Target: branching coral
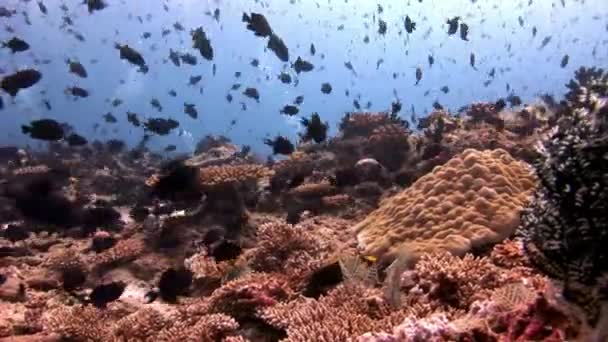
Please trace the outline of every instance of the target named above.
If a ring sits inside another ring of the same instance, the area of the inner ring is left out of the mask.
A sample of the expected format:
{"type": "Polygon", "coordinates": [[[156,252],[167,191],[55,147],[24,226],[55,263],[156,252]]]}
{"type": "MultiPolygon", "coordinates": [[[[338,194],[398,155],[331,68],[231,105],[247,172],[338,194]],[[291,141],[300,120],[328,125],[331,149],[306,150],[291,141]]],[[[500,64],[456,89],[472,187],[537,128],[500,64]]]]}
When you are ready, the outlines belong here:
{"type": "Polygon", "coordinates": [[[524,247],[533,264],[547,275],[564,283],[564,297],[570,302],[582,307],[587,320],[592,326],[597,324],[600,318],[602,302],[606,302],[608,285],[608,253],[605,247],[608,243],[608,132],[606,123],[608,119],[608,106],[605,97],[608,92],[608,80],[598,72],[591,75],[589,79],[580,80],[581,84],[589,85],[590,89],[582,87],[575,92],[584,96],[584,103],[575,103],[560,120],[559,127],[550,132],[539,146],[542,157],[535,167],[542,184],[530,205],[523,214],[520,231],[524,239],[524,247]]]}
{"type": "Polygon", "coordinates": [[[301,227],[282,223],[267,223],[258,228],[258,242],[256,247],[246,253],[244,257],[249,261],[249,265],[252,269],[267,272],[281,272],[287,274],[295,280],[306,276],[311,272],[320,267],[333,251],[334,253],[336,245],[330,240],[325,238],[325,236],[317,234],[313,231],[308,231],[301,227]]]}
{"type": "Polygon", "coordinates": [[[425,296],[432,302],[434,307],[443,306],[467,310],[474,301],[488,297],[493,289],[503,284],[506,280],[498,268],[491,263],[488,258],[476,258],[469,254],[461,258],[445,252],[437,254],[423,254],[413,270],[405,273],[404,284],[406,290],[410,292],[409,296],[425,296]]]}
{"type": "Polygon", "coordinates": [[[513,233],[519,224],[519,212],[525,204],[535,185],[535,180],[527,165],[514,160],[505,150],[483,151],[467,150],[445,164],[419,179],[410,187],[393,197],[383,202],[381,206],[355,227],[360,248],[365,255],[391,258],[403,247],[414,260],[424,252],[442,250],[461,255],[472,249],[486,244],[499,242],[513,233]]]}
{"type": "Polygon", "coordinates": [[[46,314],[43,320],[43,327],[49,331],[57,333],[66,338],[70,338],[83,341],[97,341],[101,342],[106,341],[108,334],[107,329],[109,325],[107,314],[103,311],[90,306],[76,306],[72,307],[61,307],[52,310],[46,314]]]}
{"type": "Polygon", "coordinates": [[[95,269],[100,270],[106,267],[125,262],[130,261],[136,258],[145,251],[145,247],[144,240],[141,238],[134,237],[127,239],[118,241],[113,247],[90,257],[88,261],[93,265],[95,269]]]}

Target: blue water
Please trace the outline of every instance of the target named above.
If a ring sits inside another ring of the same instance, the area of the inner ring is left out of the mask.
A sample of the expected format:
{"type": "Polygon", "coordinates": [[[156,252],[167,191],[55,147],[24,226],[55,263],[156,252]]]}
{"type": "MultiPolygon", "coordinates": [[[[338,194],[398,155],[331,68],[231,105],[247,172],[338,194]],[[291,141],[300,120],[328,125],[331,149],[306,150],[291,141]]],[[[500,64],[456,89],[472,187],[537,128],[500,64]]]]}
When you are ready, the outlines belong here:
{"type": "Polygon", "coordinates": [[[317,112],[331,125],[331,133],[335,134],[339,120],[345,112],[354,110],[353,99],[359,94],[362,107],[371,100],[370,111],[387,110],[397,94],[403,105],[402,116],[409,118],[412,105],[420,117],[429,111],[436,100],[451,111],[475,101],[493,101],[508,95],[507,85],[526,102],[533,102],[539,94],[548,93],[560,96],[565,92],[565,84],[579,66],[606,66],[608,61],[608,7],[605,0],[555,1],[544,0],[524,1],[445,0],[345,1],[272,0],[268,1],[164,1],[169,10],[165,12],[162,1],[107,1],[108,7],[90,14],[80,1],[43,0],[49,14],[41,14],[36,1],[2,0],[2,6],[18,11],[12,18],[0,18],[0,22],[13,28],[13,34],[0,27],[0,40],[5,41],[16,35],[32,45],[29,51],[12,55],[8,49],[0,49],[0,68],[4,75],[32,65],[43,73],[43,80],[11,100],[7,93],[1,93],[6,108],[1,111],[0,144],[39,144],[21,133],[19,126],[34,119],[49,118],[68,122],[90,140],[117,138],[134,144],[143,136],[143,128],[133,128],[126,120],[126,111],[138,112],[143,117],[170,117],[179,121],[184,132],[176,129],[170,136],[153,138],[149,147],[161,149],[168,144],[176,144],[181,152],[190,152],[199,138],[207,134],[224,134],[237,143],[251,145],[256,152],[267,153],[271,150],[262,143],[267,135],[283,134],[295,141],[300,128],[298,117],[317,112]],[[267,38],[256,37],[241,20],[243,12],[264,14],[274,30],[289,47],[290,63],[282,63],[272,51],[265,49],[267,38]],[[114,42],[129,45],[141,52],[151,70],[146,74],[138,72],[137,68],[120,59],[114,42]],[[203,26],[214,50],[214,61],[206,61],[192,46],[190,30],[203,26]],[[469,42],[461,40],[458,34],[448,36],[446,19],[459,15],[469,26],[469,42]],[[175,67],[168,59],[170,49],[197,55],[199,65],[175,67]],[[87,41],[81,42],[62,28],[61,2],[66,4],[74,24],[71,28],[84,36],[87,41]],[[297,95],[305,96],[299,115],[289,118],[278,113],[283,106],[293,102],[297,95]],[[65,62],[67,58],[80,61],[87,69],[89,78],[83,79],[69,73],[65,62]],[[313,63],[315,70],[297,76],[290,65],[299,56],[313,63]],[[90,97],[76,100],[64,94],[64,88],[77,85],[90,91],[90,97]],[[276,77],[284,69],[300,81],[298,86],[282,84],[276,77]],[[195,103],[200,116],[195,120],[183,113],[183,102],[195,103]],[[259,103],[241,94],[246,87],[257,87],[261,97],[259,103]],[[417,30],[408,35],[402,23],[407,14],[417,25],[417,30]],[[106,124],[101,116],[110,111],[120,120],[117,124],[106,124]],[[229,104],[225,98],[233,83],[242,83],[241,89],[230,92],[235,99],[229,104]],[[388,30],[385,36],[378,34],[378,18],[387,21],[388,30]],[[203,79],[196,88],[188,86],[189,76],[202,75],[203,79]],[[152,98],[158,98],[164,108],[161,114],[149,104],[152,98]],[[328,96],[320,91],[323,82],[330,82],[334,90],[328,96]],[[422,67],[423,77],[418,86],[414,86],[416,67],[422,67]],[[484,84],[492,67],[496,69],[496,76],[486,88],[484,84]],[[118,97],[125,102],[116,109],[108,102],[118,97]],[[469,64],[470,53],[476,54],[476,71],[469,64]],[[212,12],[220,8],[219,22],[205,12],[212,12]],[[570,63],[563,69],[559,63],[566,53],[570,63]],[[542,39],[553,36],[545,48],[539,49],[542,39]],[[174,22],[182,23],[186,31],[175,31],[174,22]],[[53,105],[49,112],[42,103],[45,98],[53,105]],[[31,26],[24,23],[23,10],[29,15],[31,26]],[[434,55],[435,65],[429,68],[428,55],[434,55]],[[310,56],[310,43],[316,46],[316,56],[310,56]],[[254,57],[261,62],[257,68],[249,64],[254,57]],[[36,60],[51,60],[50,64],[34,65],[36,60]],[[357,75],[343,65],[350,61],[357,75]],[[171,88],[179,94],[174,98],[167,94],[171,88]],[[142,39],[143,32],[151,32],[151,39],[142,39]],[[450,87],[447,95],[439,90],[444,85],[450,87]],[[161,36],[162,29],[172,29],[166,37],[161,36]],[[377,70],[376,63],[381,58],[385,61],[377,70]],[[243,72],[240,79],[233,77],[236,71],[243,72]],[[525,20],[522,28],[517,18],[521,16],[525,20]],[[367,34],[370,39],[368,45],[362,41],[367,34]],[[242,111],[240,102],[244,102],[248,110],[242,111]],[[211,75],[214,62],[218,73],[211,75]],[[533,26],[537,28],[536,38],[532,34],[533,26]],[[378,3],[384,11],[378,14],[378,3]]]}

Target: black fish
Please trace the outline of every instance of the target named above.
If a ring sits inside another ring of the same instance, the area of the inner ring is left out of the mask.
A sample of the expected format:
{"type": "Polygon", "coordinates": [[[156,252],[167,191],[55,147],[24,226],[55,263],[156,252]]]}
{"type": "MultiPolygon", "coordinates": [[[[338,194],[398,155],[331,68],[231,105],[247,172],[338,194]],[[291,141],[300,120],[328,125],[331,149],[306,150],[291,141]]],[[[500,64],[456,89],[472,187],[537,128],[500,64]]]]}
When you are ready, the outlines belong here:
{"type": "Polygon", "coordinates": [[[327,131],[329,127],[328,123],[323,123],[318,113],[313,113],[310,119],[306,118],[301,118],[300,122],[306,129],[305,133],[300,135],[303,141],[306,142],[312,140],[317,143],[320,143],[326,140],[327,136],[327,131]]]}
{"type": "Polygon", "coordinates": [[[127,45],[121,45],[115,42],[115,48],[120,51],[120,59],[124,59],[131,63],[131,64],[136,65],[140,67],[139,71],[145,73],[148,71],[148,67],[142,55],[138,52],[132,48],[127,45]]]}
{"type": "Polygon", "coordinates": [[[462,40],[467,41],[468,41],[468,33],[469,28],[467,24],[463,23],[461,23],[460,26],[460,36],[462,40]]]}
{"type": "Polygon", "coordinates": [[[49,101],[47,100],[43,100],[43,102],[45,106],[47,109],[48,110],[52,110],[52,107],[49,101]]]}
{"type": "Polygon", "coordinates": [[[290,75],[288,73],[282,72],[282,73],[278,75],[278,78],[282,83],[289,84],[291,83],[292,79],[290,75]]]}
{"type": "Polygon", "coordinates": [[[353,99],[353,106],[358,110],[362,109],[361,108],[360,104],[356,98],[354,101],[353,99]]]}
{"type": "Polygon", "coordinates": [[[506,100],[510,103],[511,106],[518,106],[522,104],[522,101],[520,97],[516,95],[512,94],[510,94],[507,98],[506,100]]]}
{"type": "Polygon", "coordinates": [[[448,34],[451,35],[455,34],[458,30],[460,17],[457,16],[451,19],[447,19],[447,21],[446,21],[449,26],[448,30],[448,34]]]}
{"type": "Polygon", "coordinates": [[[159,135],[169,135],[170,131],[178,127],[180,123],[175,120],[171,119],[157,118],[150,118],[144,123],[144,127],[146,131],[150,131],[159,135]]]}
{"type": "Polygon", "coordinates": [[[302,60],[299,56],[296,61],[292,65],[292,66],[296,72],[298,74],[302,72],[308,72],[314,69],[314,65],[312,63],[302,60]]]}
{"type": "Polygon", "coordinates": [[[168,93],[170,96],[175,97],[177,96],[177,94],[175,90],[171,89],[168,93]]]}
{"type": "Polygon", "coordinates": [[[384,64],[384,59],[382,58],[381,58],[377,60],[376,65],[376,69],[377,71],[383,62],[384,64]]]}
{"type": "Polygon", "coordinates": [[[243,12],[242,21],[247,23],[247,29],[253,31],[256,36],[263,37],[267,37],[272,34],[272,30],[269,24],[264,15],[256,13],[252,13],[249,15],[243,12]]]}
{"type": "Polygon", "coordinates": [[[381,19],[379,19],[378,22],[378,33],[382,35],[385,35],[387,31],[387,25],[385,21],[381,19]]]}
{"type": "Polygon", "coordinates": [[[490,76],[492,78],[496,77],[495,76],[496,69],[494,68],[492,68],[490,72],[489,71],[488,76],[490,76]]]}
{"type": "Polygon", "coordinates": [[[299,112],[299,110],[297,106],[293,105],[286,105],[281,109],[280,113],[282,114],[291,115],[289,116],[297,115],[299,112]]]}
{"type": "Polygon", "coordinates": [[[186,64],[192,65],[196,65],[197,63],[197,57],[189,53],[184,53],[186,54],[182,54],[179,56],[182,62],[186,64]]]}
{"type": "Polygon", "coordinates": [[[233,96],[231,94],[227,94],[226,97],[227,102],[231,103],[233,99],[233,96]]]}
{"type": "Polygon", "coordinates": [[[176,151],[177,147],[176,145],[170,144],[171,145],[167,145],[164,149],[165,152],[171,152],[176,151]]]}
{"type": "Polygon", "coordinates": [[[566,67],[569,61],[569,55],[567,54],[565,55],[564,55],[561,61],[560,65],[562,68],[566,67]]]}
{"type": "Polygon", "coordinates": [[[238,90],[241,86],[241,84],[240,83],[236,83],[231,86],[231,90],[238,90]]]}
{"type": "Polygon", "coordinates": [[[95,287],[89,296],[89,300],[95,307],[100,308],[105,308],[107,304],[118,299],[123,293],[125,289],[126,284],[122,282],[113,282],[105,284],[99,285],[95,287]]]}
{"type": "Polygon", "coordinates": [[[314,56],[316,52],[316,49],[314,43],[311,43],[310,50],[311,55],[314,56]]]}
{"type": "Polygon", "coordinates": [[[170,268],[161,274],[158,285],[160,297],[167,302],[174,302],[177,300],[177,296],[182,295],[187,293],[192,283],[193,277],[192,272],[184,268],[176,269],[170,268]]]}
{"type": "Polygon", "coordinates": [[[43,2],[41,1],[37,1],[37,2],[39,9],[43,14],[47,14],[47,9],[43,2]]]}
{"type": "Polygon", "coordinates": [[[88,142],[88,140],[80,135],[79,135],[75,133],[71,133],[66,139],[67,142],[69,146],[83,146],[87,144],[88,142]]]}
{"type": "Polygon", "coordinates": [[[142,34],[142,38],[147,39],[151,37],[151,33],[149,32],[145,32],[142,34]]]}
{"type": "Polygon", "coordinates": [[[242,73],[238,71],[237,72],[236,71],[234,75],[237,79],[238,78],[240,77],[242,73]]]}
{"type": "Polygon", "coordinates": [[[429,55],[428,58],[429,67],[432,67],[434,63],[434,57],[431,55],[429,55]]]}
{"type": "Polygon", "coordinates": [[[88,9],[89,13],[92,13],[93,11],[105,9],[103,8],[107,7],[107,6],[103,0],[83,0],[83,3],[87,4],[88,9]]]}
{"type": "Polygon", "coordinates": [[[184,27],[179,22],[175,22],[173,25],[174,29],[178,31],[184,31],[184,27]]]}
{"type": "Polygon", "coordinates": [[[117,123],[118,120],[117,119],[111,112],[109,112],[103,115],[103,117],[105,122],[108,123],[117,123]]]}
{"type": "Polygon", "coordinates": [[[436,100],[433,104],[433,108],[437,110],[441,110],[445,108],[437,101],[436,100]]]}
{"type": "Polygon", "coordinates": [[[502,111],[506,106],[506,101],[503,99],[499,99],[494,105],[494,109],[498,112],[502,111]]]}
{"type": "Polygon", "coordinates": [[[4,7],[0,6],[0,17],[10,17],[16,14],[16,11],[14,10],[10,10],[4,7]]]}
{"type": "Polygon", "coordinates": [[[518,18],[519,25],[522,27],[524,26],[524,20],[520,15],[518,18]]]}
{"type": "Polygon", "coordinates": [[[189,85],[193,86],[200,82],[202,80],[202,76],[200,75],[196,76],[190,76],[189,81],[189,85]]]}
{"type": "Polygon", "coordinates": [[[332,90],[332,87],[330,83],[323,83],[321,87],[321,92],[325,94],[330,94],[332,90]]]}
{"type": "Polygon", "coordinates": [[[419,67],[417,67],[416,70],[416,81],[415,85],[418,85],[421,80],[423,75],[422,72],[421,68],[419,67]]]}
{"type": "Polygon", "coordinates": [[[402,109],[402,105],[400,101],[398,100],[397,100],[391,103],[391,113],[395,114],[399,113],[402,109]]]}
{"type": "Polygon", "coordinates": [[[273,33],[271,35],[267,45],[268,48],[275,53],[275,54],[281,61],[286,62],[289,60],[289,56],[288,49],[283,40],[273,33]]]}
{"type": "Polygon", "coordinates": [[[441,91],[446,94],[449,92],[449,88],[448,86],[444,86],[440,88],[441,91]]]}
{"type": "Polygon", "coordinates": [[[65,62],[68,64],[69,68],[69,72],[74,74],[82,78],[87,78],[88,74],[86,70],[82,64],[76,61],[70,61],[69,59],[65,62]]]}
{"type": "Polygon", "coordinates": [[[22,133],[28,135],[34,139],[49,141],[57,141],[63,139],[64,135],[64,131],[63,126],[56,121],[52,119],[43,119],[39,120],[31,121],[29,126],[21,125],[22,133]]]}
{"type": "Polygon", "coordinates": [[[0,97],[0,110],[3,110],[4,108],[4,103],[2,97],[0,97]]]}
{"type": "Polygon", "coordinates": [[[120,99],[117,98],[112,100],[111,104],[113,107],[117,107],[121,105],[124,102],[120,99]]]}
{"type": "Polygon", "coordinates": [[[170,50],[169,59],[171,60],[174,65],[178,67],[181,66],[179,54],[175,51],[171,49],[170,50]]]}
{"type": "Polygon", "coordinates": [[[541,47],[540,45],[539,50],[542,49],[547,46],[552,39],[552,36],[549,36],[545,37],[541,43],[541,47]]]}
{"type": "Polygon", "coordinates": [[[354,75],[358,75],[357,74],[351,62],[349,61],[350,62],[345,62],[344,65],[346,68],[353,72],[354,75]]]}
{"type": "Polygon", "coordinates": [[[476,54],[472,53],[470,55],[470,63],[471,67],[475,70],[477,70],[475,65],[476,57],[475,59],[475,55],[476,54]]]}
{"type": "Polygon", "coordinates": [[[537,29],[535,25],[532,29],[532,33],[533,37],[535,37],[537,33],[537,29]]]}
{"type": "Polygon", "coordinates": [[[416,22],[413,22],[408,15],[405,19],[405,29],[408,33],[412,33],[415,29],[416,31],[416,22]]]}
{"type": "Polygon", "coordinates": [[[160,112],[162,112],[163,108],[158,99],[154,98],[153,97],[150,101],[151,106],[152,106],[160,112]]]}
{"type": "Polygon", "coordinates": [[[69,87],[65,89],[65,93],[76,97],[85,98],[89,96],[89,92],[86,90],[82,88],[75,86],[71,87],[69,87]]]}
{"type": "Polygon", "coordinates": [[[138,117],[137,113],[131,112],[127,112],[127,121],[131,123],[132,125],[136,127],[140,127],[141,125],[141,123],[138,117]]]}
{"type": "Polygon", "coordinates": [[[249,87],[244,90],[243,95],[247,96],[247,97],[255,99],[258,103],[260,96],[258,90],[255,88],[249,87]]]}
{"type": "Polygon", "coordinates": [[[16,37],[13,37],[13,38],[7,41],[2,43],[2,47],[11,49],[12,53],[21,52],[28,50],[30,47],[28,43],[16,37]]]}
{"type": "Polygon", "coordinates": [[[199,50],[201,56],[208,60],[213,60],[213,49],[210,42],[201,26],[195,30],[191,32],[192,39],[193,43],[193,48],[199,50]]]}
{"type": "Polygon", "coordinates": [[[171,33],[171,30],[169,29],[165,29],[161,31],[162,38],[163,37],[164,37],[171,33]]]}
{"type": "Polygon", "coordinates": [[[290,141],[290,140],[284,137],[279,135],[272,140],[268,139],[264,139],[264,144],[265,144],[273,148],[273,154],[277,154],[288,155],[295,151],[295,147],[290,141]]]}
{"type": "Polygon", "coordinates": [[[295,98],[294,103],[296,105],[300,105],[302,104],[304,100],[304,96],[302,95],[300,95],[295,98]]]}
{"type": "Polygon", "coordinates": [[[259,60],[255,58],[250,62],[250,65],[254,67],[258,67],[259,65],[259,60]]]}
{"type": "Polygon", "coordinates": [[[198,117],[198,113],[195,107],[195,104],[192,104],[184,103],[184,112],[192,118],[195,119],[198,117]]]}

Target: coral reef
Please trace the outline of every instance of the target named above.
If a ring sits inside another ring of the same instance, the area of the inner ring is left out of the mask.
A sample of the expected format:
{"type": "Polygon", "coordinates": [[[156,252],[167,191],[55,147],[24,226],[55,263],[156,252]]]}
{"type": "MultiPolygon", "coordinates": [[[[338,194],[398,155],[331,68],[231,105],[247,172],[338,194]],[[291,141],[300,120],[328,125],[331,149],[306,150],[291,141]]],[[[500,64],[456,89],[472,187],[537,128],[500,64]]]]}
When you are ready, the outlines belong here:
{"type": "Polygon", "coordinates": [[[549,96],[515,110],[504,107],[504,101],[470,104],[454,115],[444,108],[414,121],[416,131],[394,113],[349,113],[342,119],[337,136],[327,139],[328,125],[312,114],[295,152],[286,157],[262,159],[220,137],[206,137],[196,146],[196,155],[173,158],[149,151],[143,141],[130,151],[122,141],[97,142],[76,149],[52,142],[47,151],[0,147],[0,341],[335,341],[549,341],[606,339],[606,294],[607,192],[606,136],[608,83],[602,69],[580,69],[564,102],[557,102],[549,96]]]}
{"type": "Polygon", "coordinates": [[[403,249],[415,259],[425,252],[440,250],[445,250],[460,255],[486,244],[498,242],[511,235],[519,225],[519,214],[535,186],[535,179],[527,165],[515,160],[504,150],[485,151],[467,150],[418,180],[410,187],[399,194],[383,202],[381,206],[355,227],[362,254],[393,258],[399,250],[403,249]]]}

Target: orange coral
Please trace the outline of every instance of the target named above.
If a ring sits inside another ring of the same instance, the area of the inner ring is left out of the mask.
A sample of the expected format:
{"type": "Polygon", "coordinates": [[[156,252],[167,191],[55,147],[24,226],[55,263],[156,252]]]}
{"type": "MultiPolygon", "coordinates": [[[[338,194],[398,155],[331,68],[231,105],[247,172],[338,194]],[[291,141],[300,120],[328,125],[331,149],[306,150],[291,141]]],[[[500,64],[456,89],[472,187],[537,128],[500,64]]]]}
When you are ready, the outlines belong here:
{"type": "Polygon", "coordinates": [[[514,160],[505,150],[486,151],[466,150],[445,164],[419,179],[410,187],[395,196],[384,201],[381,206],[355,227],[360,248],[364,254],[391,258],[401,249],[405,249],[413,260],[428,251],[446,250],[461,255],[473,248],[489,243],[499,242],[513,233],[519,224],[519,214],[534,189],[536,180],[528,165],[514,160]]]}

